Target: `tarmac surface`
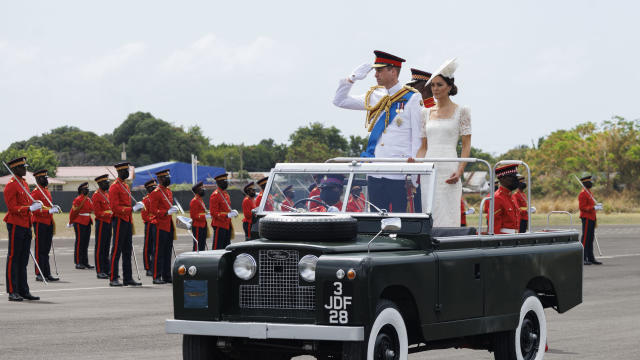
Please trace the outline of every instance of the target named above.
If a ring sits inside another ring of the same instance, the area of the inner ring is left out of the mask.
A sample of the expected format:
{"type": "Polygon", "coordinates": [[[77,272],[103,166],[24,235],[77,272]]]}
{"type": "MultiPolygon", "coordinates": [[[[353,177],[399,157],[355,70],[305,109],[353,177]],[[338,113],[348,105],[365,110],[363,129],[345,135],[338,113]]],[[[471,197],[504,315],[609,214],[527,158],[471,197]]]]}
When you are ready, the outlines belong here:
{"type": "MultiPolygon", "coordinates": [[[[0,359],[181,359],[181,337],[164,333],[164,320],[173,317],[171,285],[152,285],[151,279],[142,273],[142,236],[134,236],[134,244],[141,272],[143,287],[110,288],[106,280],[97,279],[94,270],[75,270],[73,263],[73,239],[54,239],[58,270],[62,280],[48,285],[35,281],[32,261],[29,266],[29,284],[33,294],[41,297],[41,301],[8,302],[5,286],[7,239],[0,239],[0,359]]],[[[544,359],[640,359],[640,254],[640,225],[622,225],[618,226],[602,226],[597,229],[597,236],[604,256],[598,257],[605,264],[601,266],[584,266],[584,303],[564,314],[557,314],[554,310],[546,309],[549,338],[549,349],[544,359]]],[[[411,354],[409,359],[493,359],[493,355],[485,351],[450,349],[411,354]]],[[[177,252],[190,251],[191,243],[185,235],[175,242],[177,252]]],[[[89,249],[90,263],[93,264],[93,235],[89,249]]],[[[297,359],[312,359],[312,357],[301,357],[297,359]]]]}

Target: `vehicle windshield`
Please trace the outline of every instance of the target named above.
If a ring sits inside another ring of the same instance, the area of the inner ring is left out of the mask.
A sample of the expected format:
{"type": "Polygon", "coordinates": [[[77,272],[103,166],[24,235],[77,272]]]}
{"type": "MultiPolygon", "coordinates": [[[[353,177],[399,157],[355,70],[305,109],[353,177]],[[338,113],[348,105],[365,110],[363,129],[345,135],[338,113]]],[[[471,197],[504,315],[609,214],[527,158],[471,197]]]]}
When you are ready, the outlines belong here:
{"type": "Polygon", "coordinates": [[[280,171],[276,168],[272,172],[265,190],[268,196],[262,196],[260,210],[266,212],[300,213],[309,212],[382,213],[430,213],[433,197],[432,190],[435,171],[430,163],[428,166],[413,166],[409,169],[390,171],[373,167],[354,170],[343,166],[347,171],[340,171],[339,166],[323,169],[319,166],[316,171],[306,170],[284,169],[280,171]]]}

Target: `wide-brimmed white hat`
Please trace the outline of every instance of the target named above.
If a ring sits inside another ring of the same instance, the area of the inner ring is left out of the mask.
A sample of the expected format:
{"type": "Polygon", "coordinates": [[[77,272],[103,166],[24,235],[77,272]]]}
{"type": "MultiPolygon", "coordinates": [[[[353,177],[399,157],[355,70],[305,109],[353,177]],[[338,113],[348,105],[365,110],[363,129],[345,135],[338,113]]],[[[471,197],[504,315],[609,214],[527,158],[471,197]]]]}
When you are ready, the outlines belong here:
{"type": "Polygon", "coordinates": [[[436,76],[441,75],[448,78],[453,78],[454,76],[453,75],[458,66],[457,61],[456,63],[457,58],[453,58],[446,61],[435,71],[427,82],[426,84],[430,84],[430,83],[436,76]]]}

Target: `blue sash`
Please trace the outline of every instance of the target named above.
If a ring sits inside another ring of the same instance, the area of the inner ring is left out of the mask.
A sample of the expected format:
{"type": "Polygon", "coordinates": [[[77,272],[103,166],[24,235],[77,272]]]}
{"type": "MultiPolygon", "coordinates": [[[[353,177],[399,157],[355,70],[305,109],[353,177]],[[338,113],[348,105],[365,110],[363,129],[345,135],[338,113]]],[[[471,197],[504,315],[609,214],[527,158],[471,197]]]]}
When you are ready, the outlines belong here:
{"type": "MultiPolygon", "coordinates": [[[[384,110],[380,115],[373,128],[369,136],[369,137],[366,149],[361,153],[360,157],[375,157],[375,149],[380,138],[386,128],[385,123],[386,113],[384,110]]],[[[389,125],[391,125],[398,112],[397,111],[398,107],[401,102],[407,103],[412,95],[415,94],[411,91],[410,91],[402,97],[397,101],[390,106],[389,125]]]]}

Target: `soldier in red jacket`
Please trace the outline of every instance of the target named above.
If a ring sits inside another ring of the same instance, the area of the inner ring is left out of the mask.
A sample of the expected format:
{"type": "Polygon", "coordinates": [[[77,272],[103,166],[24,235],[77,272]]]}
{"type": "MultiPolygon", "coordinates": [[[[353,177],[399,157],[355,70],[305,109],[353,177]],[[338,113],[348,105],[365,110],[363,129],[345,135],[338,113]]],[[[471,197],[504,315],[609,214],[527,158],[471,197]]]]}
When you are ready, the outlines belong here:
{"type": "Polygon", "coordinates": [[[91,216],[93,209],[93,205],[92,201],[88,196],[88,182],[83,182],[78,188],[78,195],[74,200],[72,204],[72,208],[69,214],[69,224],[73,224],[75,234],[74,261],[76,269],[92,269],[95,267],[88,263],[88,248],[91,232],[91,226],[93,222],[91,216]]]}
{"type": "Polygon", "coordinates": [[[243,230],[245,234],[245,240],[250,240],[251,236],[251,227],[253,223],[254,215],[253,211],[257,206],[255,199],[256,195],[255,186],[255,182],[251,182],[245,186],[243,190],[246,196],[244,198],[242,204],[242,208],[244,217],[242,221],[243,221],[243,230]]]}
{"type": "MultiPolygon", "coordinates": [[[[203,199],[205,192],[203,186],[203,182],[199,182],[191,188],[194,196],[190,203],[190,214],[192,221],[191,231],[198,242],[197,250],[205,250],[208,230],[207,220],[211,218],[211,216],[207,211],[203,199]]],[[[196,244],[194,241],[193,246],[193,251],[196,251],[196,244]]]]}
{"type": "Polygon", "coordinates": [[[580,213],[580,218],[582,222],[582,242],[584,250],[584,265],[589,265],[593,264],[600,265],[603,263],[597,260],[596,261],[593,251],[594,234],[596,225],[596,210],[602,210],[602,205],[596,203],[590,190],[592,188],[593,184],[592,176],[586,176],[580,179],[585,188],[580,193],[578,198],[580,213]]]}
{"type": "Polygon", "coordinates": [[[283,196],[284,194],[285,198],[281,204],[280,211],[286,212],[297,211],[292,207],[294,206],[295,192],[292,185],[288,185],[283,191],[283,196]]]}
{"type": "Polygon", "coordinates": [[[153,284],[159,284],[172,283],[171,270],[171,254],[175,232],[175,227],[173,221],[172,215],[178,211],[177,206],[173,205],[173,196],[172,192],[168,187],[171,183],[170,172],[169,168],[156,173],[159,184],[153,192],[149,195],[150,199],[150,214],[155,217],[157,229],[155,242],[153,270],[153,284]]]}
{"type": "Polygon", "coordinates": [[[528,223],[529,219],[528,214],[528,204],[527,197],[524,191],[527,185],[525,181],[523,176],[518,175],[518,187],[514,193],[512,197],[514,202],[518,208],[519,216],[520,220],[519,225],[519,233],[525,233],[528,229],[528,223]]]}
{"type": "Polygon", "coordinates": [[[228,174],[225,173],[214,177],[218,188],[214,191],[210,197],[210,207],[209,207],[212,218],[212,227],[214,231],[212,249],[224,249],[230,242],[233,230],[232,219],[238,216],[238,212],[232,209],[231,206],[230,196],[226,190],[228,186],[228,174]]]}
{"type": "Polygon", "coordinates": [[[108,279],[110,270],[109,265],[109,256],[110,242],[112,235],[112,229],[111,225],[112,219],[112,212],[108,192],[110,184],[108,178],[108,173],[94,178],[95,182],[98,184],[98,188],[92,196],[92,200],[94,208],[95,220],[95,262],[97,278],[102,279],[108,279]]]}
{"type": "Polygon", "coordinates": [[[494,171],[500,183],[500,185],[494,196],[495,200],[494,211],[494,234],[515,234],[519,229],[519,214],[517,205],[513,201],[511,192],[516,189],[518,185],[517,174],[517,164],[512,164],[499,167],[494,171]]]}
{"type": "Polygon", "coordinates": [[[142,200],[144,207],[141,211],[141,216],[145,226],[144,235],[144,245],[143,247],[144,267],[146,271],[146,276],[152,277],[153,275],[154,252],[157,227],[156,228],[157,223],[156,218],[149,211],[151,204],[151,200],[149,196],[155,189],[157,187],[157,183],[155,179],[151,179],[144,184],[147,193],[142,200]]]}
{"type": "Polygon", "coordinates": [[[42,209],[42,202],[33,202],[29,196],[27,183],[23,178],[26,174],[26,157],[21,157],[10,161],[8,165],[14,176],[4,188],[3,196],[8,209],[3,221],[7,223],[8,237],[8,244],[6,272],[6,289],[9,301],[36,300],[41,298],[31,295],[27,281],[27,266],[29,258],[30,246],[32,236],[31,231],[31,212],[42,209]]]}
{"type": "MultiPolygon", "coordinates": [[[[261,189],[256,198],[255,203],[257,207],[261,205],[260,204],[264,195],[265,188],[268,181],[268,177],[263,177],[263,178],[257,181],[257,184],[261,189]]],[[[264,211],[273,211],[275,210],[273,198],[271,195],[268,195],[267,198],[264,208],[264,211]]]]}
{"type": "Polygon", "coordinates": [[[55,225],[52,214],[60,212],[58,207],[51,207],[52,201],[52,197],[48,189],[48,173],[46,169],[34,171],[33,175],[40,188],[36,187],[31,194],[36,201],[41,201],[43,205],[42,209],[32,212],[32,218],[35,237],[35,256],[39,266],[44,274],[39,273],[38,267],[35,267],[36,281],[43,281],[43,277],[48,281],[58,281],[60,278],[52,276],[49,261],[49,253],[51,249],[53,237],[55,230],[55,225]]]}
{"type": "Polygon", "coordinates": [[[130,163],[125,162],[114,165],[117,171],[118,177],[109,188],[109,199],[113,215],[112,219],[113,241],[113,246],[111,251],[110,268],[110,286],[139,286],[142,284],[133,280],[131,260],[133,246],[132,243],[132,212],[140,210],[145,206],[141,202],[137,202],[132,208],[129,186],[124,182],[129,176],[129,169],[130,163]],[[122,254],[123,284],[118,280],[119,260],[122,254]]]}

